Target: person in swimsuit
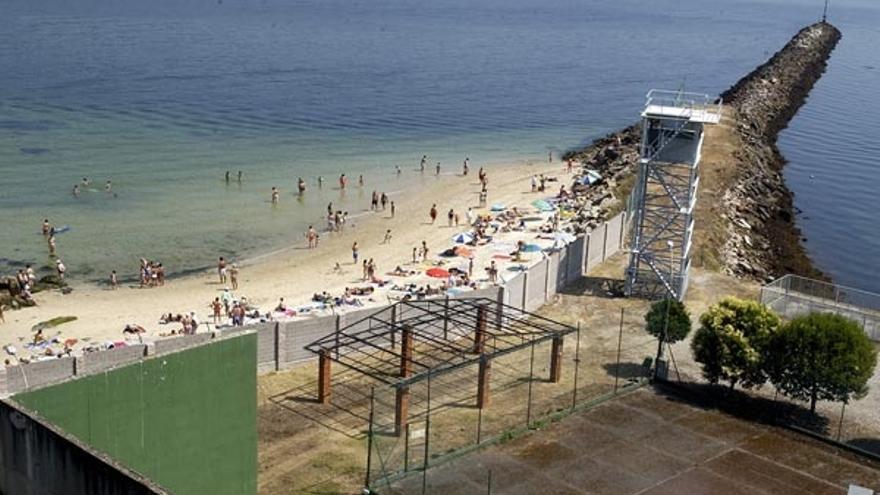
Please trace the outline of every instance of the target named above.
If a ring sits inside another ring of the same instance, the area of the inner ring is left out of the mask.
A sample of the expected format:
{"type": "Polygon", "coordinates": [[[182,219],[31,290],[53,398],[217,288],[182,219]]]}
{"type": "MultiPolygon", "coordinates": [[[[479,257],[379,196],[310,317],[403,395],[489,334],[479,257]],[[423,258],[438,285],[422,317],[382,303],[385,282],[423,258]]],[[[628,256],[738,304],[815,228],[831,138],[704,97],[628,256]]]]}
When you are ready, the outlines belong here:
{"type": "Polygon", "coordinates": [[[358,243],[355,241],[353,244],[351,249],[352,253],[353,263],[356,264],[358,263],[359,250],[358,243]]]}
{"type": "Polygon", "coordinates": [[[238,290],[238,276],[239,270],[237,264],[233,263],[229,269],[229,277],[231,285],[233,290],[238,290]]]}
{"type": "Polygon", "coordinates": [[[440,176],[441,166],[440,162],[437,162],[435,169],[435,175],[440,176]]]}
{"type": "Polygon", "coordinates": [[[225,174],[225,182],[228,183],[230,182],[230,172],[228,169],[225,174]]]}
{"type": "Polygon", "coordinates": [[[317,179],[319,189],[322,188],[323,184],[323,180],[322,176],[319,176],[317,179]]]}
{"type": "Polygon", "coordinates": [[[227,267],[227,263],[224,257],[220,256],[218,260],[217,268],[220,284],[226,284],[227,267]]]}
{"type": "Polygon", "coordinates": [[[317,236],[317,233],[311,224],[308,228],[306,235],[308,243],[308,246],[311,250],[317,246],[316,240],[317,236]]]}
{"type": "Polygon", "coordinates": [[[345,190],[347,182],[347,179],[345,174],[344,173],[340,175],[339,180],[339,185],[341,190],[345,190]]]}
{"type": "Polygon", "coordinates": [[[109,279],[111,290],[117,290],[118,288],[118,279],[117,274],[115,270],[112,270],[109,279]]]}
{"type": "Polygon", "coordinates": [[[109,180],[107,180],[105,186],[105,192],[110,193],[112,193],[112,182],[109,180]]]}
{"type": "Polygon", "coordinates": [[[466,157],[463,163],[463,175],[466,176],[468,175],[469,169],[469,159],[470,158],[466,157]]]}
{"type": "Polygon", "coordinates": [[[387,244],[391,242],[392,237],[392,233],[391,229],[387,229],[384,238],[382,242],[383,244],[387,244]]]}
{"type": "Polygon", "coordinates": [[[380,201],[382,208],[383,212],[386,208],[386,206],[388,202],[388,196],[383,192],[382,192],[380,197],[380,201]]]}
{"type": "Polygon", "coordinates": [[[358,181],[358,185],[361,187],[365,186],[364,185],[364,180],[363,175],[359,175],[358,181]]]}
{"type": "Polygon", "coordinates": [[[306,185],[304,180],[300,177],[298,179],[298,189],[300,196],[301,194],[302,196],[306,189],[306,185]]]}
{"type": "Polygon", "coordinates": [[[65,277],[66,271],[66,267],[61,259],[57,259],[59,260],[56,260],[56,268],[58,275],[59,279],[63,282],[65,277]]]}
{"type": "Polygon", "coordinates": [[[392,200],[390,203],[390,209],[391,217],[394,218],[395,214],[395,204],[392,200]]]}
{"type": "Polygon", "coordinates": [[[80,189],[78,184],[77,184],[73,186],[72,194],[76,197],[78,197],[80,193],[80,189]]]}
{"type": "Polygon", "coordinates": [[[242,181],[243,172],[239,170],[237,176],[237,180],[240,184],[242,181]]]}
{"type": "Polygon", "coordinates": [[[42,233],[44,236],[48,236],[50,232],[51,228],[51,225],[48,219],[44,219],[43,223],[42,224],[42,233]]]}
{"type": "Polygon", "coordinates": [[[51,256],[55,256],[56,252],[56,242],[55,237],[50,231],[50,234],[47,241],[48,242],[49,254],[51,256]]]}
{"type": "Polygon", "coordinates": [[[431,221],[430,223],[433,225],[435,223],[438,213],[436,206],[434,203],[429,211],[429,214],[431,221]]]}
{"type": "Polygon", "coordinates": [[[455,213],[453,209],[450,209],[447,215],[448,219],[448,226],[451,227],[453,226],[454,216],[455,218],[455,213]]]}
{"type": "Polygon", "coordinates": [[[278,204],[280,195],[279,196],[279,191],[276,187],[272,187],[272,189],[271,200],[273,205],[278,204]]]}
{"type": "Polygon", "coordinates": [[[219,297],[215,297],[211,304],[213,315],[214,325],[219,324],[222,314],[223,305],[220,300],[219,297]]]}

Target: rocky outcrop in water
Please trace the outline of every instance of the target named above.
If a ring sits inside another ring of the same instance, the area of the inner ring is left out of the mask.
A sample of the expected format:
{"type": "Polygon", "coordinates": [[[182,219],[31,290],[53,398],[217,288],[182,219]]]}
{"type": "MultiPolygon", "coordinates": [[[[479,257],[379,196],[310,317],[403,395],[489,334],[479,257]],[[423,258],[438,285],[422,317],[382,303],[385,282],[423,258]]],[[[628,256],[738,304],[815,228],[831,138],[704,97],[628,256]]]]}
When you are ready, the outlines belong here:
{"type": "Polygon", "coordinates": [[[724,196],[722,210],[729,220],[727,241],[722,249],[725,271],[734,275],[764,279],[792,272],[813,277],[821,275],[812,265],[800,241],[800,233],[794,223],[792,195],[784,183],[782,168],[785,162],[776,145],[777,134],[787,126],[804,102],[810,90],[823,73],[828,58],[842,35],[835,27],[827,23],[817,23],[803,29],[769,60],[746,76],[721,95],[726,105],[736,111],[736,130],[744,146],[734,154],[739,172],[735,181],[724,196]]]}

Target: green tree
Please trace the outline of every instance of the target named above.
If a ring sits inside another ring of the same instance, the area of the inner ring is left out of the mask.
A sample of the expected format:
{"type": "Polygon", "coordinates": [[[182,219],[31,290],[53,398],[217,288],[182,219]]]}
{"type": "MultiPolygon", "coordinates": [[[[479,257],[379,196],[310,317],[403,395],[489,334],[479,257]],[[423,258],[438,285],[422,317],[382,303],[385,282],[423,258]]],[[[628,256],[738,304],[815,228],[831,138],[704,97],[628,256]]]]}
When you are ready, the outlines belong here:
{"type": "Polygon", "coordinates": [[[654,303],[645,315],[646,331],[658,339],[658,349],[657,354],[658,360],[662,355],[662,348],[665,343],[673,344],[686,338],[691,330],[691,321],[689,313],[683,303],[674,299],[665,299],[654,303]]]}
{"type": "Polygon", "coordinates": [[[708,309],[700,318],[701,326],[697,331],[691,344],[695,360],[700,363],[704,377],[711,383],[722,381],[728,381],[732,390],[739,383],[746,388],[761,386],[768,379],[763,367],[765,350],[771,338],[780,328],[781,322],[778,316],[768,308],[755,301],[728,297],[708,309]]]}
{"type": "Polygon", "coordinates": [[[812,313],[792,320],[773,336],[768,347],[767,372],[771,381],[784,395],[801,400],[810,400],[810,408],[813,413],[819,399],[845,402],[863,397],[867,392],[867,381],[872,376],[877,360],[877,352],[859,324],[843,316],[827,313],[812,313]]]}

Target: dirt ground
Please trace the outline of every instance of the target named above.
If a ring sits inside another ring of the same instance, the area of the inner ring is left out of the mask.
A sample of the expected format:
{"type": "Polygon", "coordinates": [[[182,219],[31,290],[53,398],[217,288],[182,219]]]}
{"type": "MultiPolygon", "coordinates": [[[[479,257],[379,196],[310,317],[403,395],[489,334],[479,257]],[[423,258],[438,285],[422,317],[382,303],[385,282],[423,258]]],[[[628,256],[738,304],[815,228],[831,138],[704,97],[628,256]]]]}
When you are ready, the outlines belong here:
{"type": "Polygon", "coordinates": [[[648,387],[643,388],[562,420],[540,431],[453,461],[427,471],[424,493],[422,474],[406,478],[380,494],[540,494],[551,495],[576,494],[635,494],[654,495],[677,494],[844,494],[850,483],[873,488],[880,487],[880,466],[850,456],[821,443],[775,429],[736,419],[714,410],[695,407],[648,387]]]}
{"type": "MultiPolygon", "coordinates": [[[[576,333],[565,338],[562,380],[557,384],[548,383],[550,343],[537,346],[531,382],[529,378],[530,352],[525,350],[494,360],[491,377],[491,405],[481,413],[476,407],[476,366],[465,368],[432,382],[431,427],[426,433],[427,384],[413,387],[410,411],[411,436],[395,436],[392,432],[394,395],[391,388],[376,386],[374,399],[376,441],[371,473],[373,480],[408,470],[417,470],[424,464],[425,438],[430,438],[429,463],[455,450],[474,445],[479,440],[496,437],[570,408],[573,402],[581,403],[611,394],[616,383],[619,388],[647,374],[642,362],[656,354],[656,341],[644,333],[643,316],[651,303],[641,300],[615,297],[622,286],[623,255],[613,258],[563,292],[537,312],[541,315],[581,328],[579,340],[576,333]],[[528,405],[530,382],[532,402],[528,405]]],[[[311,362],[293,370],[260,376],[259,429],[259,493],[354,493],[366,482],[366,443],[372,382],[353,371],[334,368],[332,405],[324,407],[316,403],[317,364],[311,362]]],[[[692,273],[687,303],[696,327],[698,316],[720,298],[729,295],[756,299],[760,286],[697,268],[692,273]]],[[[845,440],[861,439],[855,445],[871,447],[880,437],[880,424],[871,420],[877,413],[880,394],[875,374],[871,395],[848,406],[841,436],[845,440]]],[[[689,339],[673,346],[670,380],[700,382],[698,365],[692,360],[689,339]]],[[[836,436],[839,404],[820,404],[820,411],[828,420],[827,435],[836,436]]],[[[756,394],[773,399],[773,391],[766,386],[756,394]]],[[[735,448],[725,462],[741,455],[735,448]]],[[[703,468],[688,476],[705,475],[703,468]]]]}

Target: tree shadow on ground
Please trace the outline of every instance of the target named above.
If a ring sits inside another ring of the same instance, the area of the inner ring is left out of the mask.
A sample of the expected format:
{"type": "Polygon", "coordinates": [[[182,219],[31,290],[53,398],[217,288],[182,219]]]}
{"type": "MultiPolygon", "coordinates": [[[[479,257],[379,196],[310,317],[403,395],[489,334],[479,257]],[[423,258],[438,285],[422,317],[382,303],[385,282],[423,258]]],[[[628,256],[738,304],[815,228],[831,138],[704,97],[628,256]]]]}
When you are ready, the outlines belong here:
{"type": "Polygon", "coordinates": [[[567,285],[559,292],[560,294],[580,296],[587,295],[604,298],[619,298],[624,297],[624,289],[625,281],[621,279],[602,277],[583,277],[567,285]]]}
{"type": "Polygon", "coordinates": [[[817,413],[811,413],[808,408],[796,403],[790,402],[783,398],[777,400],[753,395],[738,389],[733,390],[725,386],[702,383],[686,382],[662,382],[654,385],[660,394],[684,400],[702,409],[715,409],[743,420],[776,426],[780,425],[801,428],[823,436],[828,436],[831,422],[827,417],[817,413]]]}
{"type": "Polygon", "coordinates": [[[639,378],[650,376],[650,366],[646,366],[645,363],[627,362],[622,362],[620,363],[607,363],[602,365],[608,375],[622,379],[639,378]]]}

